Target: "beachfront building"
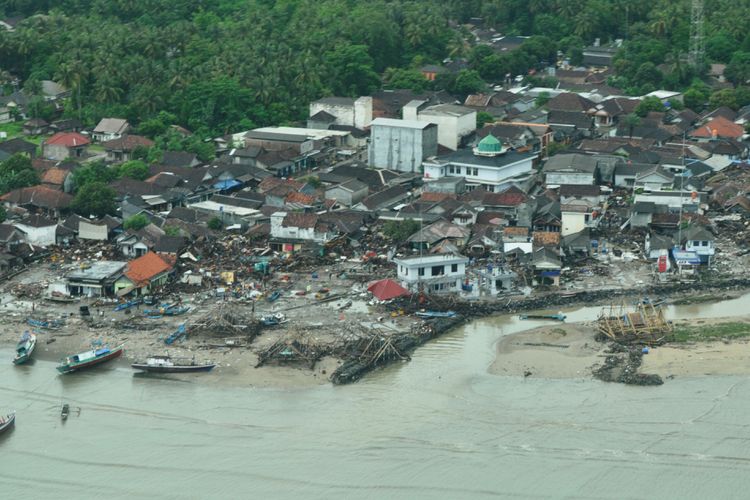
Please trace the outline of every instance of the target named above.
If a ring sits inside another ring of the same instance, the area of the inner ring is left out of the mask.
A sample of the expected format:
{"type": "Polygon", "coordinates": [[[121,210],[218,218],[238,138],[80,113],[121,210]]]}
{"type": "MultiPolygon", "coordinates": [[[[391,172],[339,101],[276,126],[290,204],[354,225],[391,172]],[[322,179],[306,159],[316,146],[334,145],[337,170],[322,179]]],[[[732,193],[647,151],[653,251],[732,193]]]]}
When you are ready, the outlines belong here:
{"type": "Polygon", "coordinates": [[[127,263],[120,261],[99,261],[93,263],[88,267],[77,270],[69,274],[66,278],[66,285],[68,293],[73,296],[114,296],[115,281],[122,276],[127,263]]]}
{"type": "Polygon", "coordinates": [[[402,286],[413,292],[423,290],[433,293],[448,292],[456,292],[460,291],[462,283],[466,276],[466,266],[470,260],[466,257],[454,254],[434,254],[436,255],[415,256],[400,258],[394,258],[393,262],[397,265],[397,276],[402,286]]]}

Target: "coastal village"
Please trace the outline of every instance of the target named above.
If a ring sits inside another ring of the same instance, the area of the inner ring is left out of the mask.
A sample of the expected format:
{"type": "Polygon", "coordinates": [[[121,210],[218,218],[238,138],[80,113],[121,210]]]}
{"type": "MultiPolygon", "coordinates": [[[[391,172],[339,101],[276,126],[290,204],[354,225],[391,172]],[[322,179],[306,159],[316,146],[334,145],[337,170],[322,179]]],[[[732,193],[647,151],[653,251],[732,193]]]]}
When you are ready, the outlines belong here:
{"type": "MultiPolygon", "coordinates": [[[[465,320],[492,313],[534,311],[553,320],[559,308],[595,300],[629,304],[628,312],[604,317],[599,327],[606,340],[652,346],[668,338],[671,326],[640,303],[676,292],[696,294],[746,281],[750,234],[749,106],[736,110],[723,106],[698,114],[683,106],[683,94],[660,89],[635,98],[607,84],[616,47],[591,46],[584,53],[581,67],[562,61],[544,70],[556,87],[533,86],[522,75],[468,96],[386,89],[359,98],[329,96],[310,103],[307,122],[242,130],[211,140],[211,158],[178,149],[150,157],[155,142],[121,116],[104,117],[93,128],[63,114],[70,91],[54,81],[41,81],[44,101],[58,109],[52,121],[35,117],[23,89],[0,97],[0,136],[0,163],[29,162],[40,182],[7,190],[0,197],[7,218],[0,226],[0,265],[3,317],[2,342],[13,343],[28,329],[39,336],[38,351],[56,358],[93,346],[125,344],[125,356],[134,361],[155,354],[211,359],[219,372],[268,373],[268,365],[291,365],[304,377],[337,383],[353,382],[372,368],[407,359],[416,346],[465,320]],[[143,164],[144,175],[108,180],[117,210],[101,217],[86,217],[74,211],[78,171],[115,168],[143,164]]],[[[450,61],[421,68],[425,80],[465,67],[465,61],[450,61]]],[[[729,87],[718,67],[711,70],[715,88],[729,87]]],[[[515,36],[486,41],[513,51],[515,36]]],[[[192,131],[172,124],[171,133],[186,139],[192,131]]],[[[249,383],[270,375],[247,375],[249,383]]]]}

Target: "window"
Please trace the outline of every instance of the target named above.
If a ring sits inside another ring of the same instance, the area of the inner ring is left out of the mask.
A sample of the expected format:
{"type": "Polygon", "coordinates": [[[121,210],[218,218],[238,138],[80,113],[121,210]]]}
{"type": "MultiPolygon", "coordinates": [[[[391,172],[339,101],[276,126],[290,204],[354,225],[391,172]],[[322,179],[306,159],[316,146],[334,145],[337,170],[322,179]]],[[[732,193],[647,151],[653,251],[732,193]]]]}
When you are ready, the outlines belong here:
{"type": "Polygon", "coordinates": [[[441,265],[437,265],[439,266],[432,266],[431,271],[431,276],[440,276],[444,275],[445,271],[445,266],[441,265]]]}
{"type": "Polygon", "coordinates": [[[461,168],[462,167],[458,166],[454,168],[456,168],[456,173],[460,175],[462,172],[461,168]]]}
{"type": "Polygon", "coordinates": [[[451,272],[453,273],[457,273],[458,271],[458,264],[452,264],[451,267],[451,272]]]}
{"type": "Polygon", "coordinates": [[[425,268],[419,268],[418,271],[418,276],[424,276],[425,272],[424,274],[425,268]]]}
{"type": "Polygon", "coordinates": [[[455,173],[455,169],[452,165],[448,167],[448,171],[450,174],[454,174],[455,173]]]}
{"type": "Polygon", "coordinates": [[[471,175],[476,176],[480,175],[479,174],[479,172],[478,168],[473,168],[473,174],[471,175]]]}

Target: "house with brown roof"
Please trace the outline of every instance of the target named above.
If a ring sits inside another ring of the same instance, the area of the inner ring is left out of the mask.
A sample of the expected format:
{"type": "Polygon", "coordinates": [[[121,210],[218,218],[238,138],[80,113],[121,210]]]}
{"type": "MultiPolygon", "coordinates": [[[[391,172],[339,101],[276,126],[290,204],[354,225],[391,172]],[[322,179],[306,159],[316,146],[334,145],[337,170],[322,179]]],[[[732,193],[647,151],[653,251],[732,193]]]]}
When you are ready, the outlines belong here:
{"type": "Polygon", "coordinates": [[[153,252],[149,252],[129,262],[122,276],[115,281],[115,293],[120,296],[133,292],[137,295],[142,295],[150,293],[155,288],[166,284],[173,270],[173,265],[172,260],[159,255],[153,252]]]}
{"type": "Polygon", "coordinates": [[[107,160],[113,162],[124,162],[133,159],[133,152],[138,148],[149,148],[154,145],[153,141],[145,137],[134,135],[126,135],[118,138],[103,142],[102,146],[105,150],[107,156],[107,160]]]}
{"type": "Polygon", "coordinates": [[[14,226],[23,234],[24,241],[35,246],[47,246],[56,244],[56,233],[57,223],[40,215],[33,215],[20,221],[14,222],[14,226]]]}
{"type": "Polygon", "coordinates": [[[56,218],[63,212],[67,211],[74,197],[59,190],[40,185],[19,189],[11,191],[0,197],[0,200],[6,208],[14,208],[19,207],[44,213],[56,218]]]}
{"type": "MultiPolygon", "coordinates": [[[[321,220],[317,214],[309,213],[275,212],[270,216],[271,224],[271,236],[273,241],[282,251],[286,251],[283,245],[290,245],[296,243],[305,242],[324,243],[334,238],[338,233],[327,223],[321,220]]],[[[294,248],[288,248],[290,251],[294,248]]]]}
{"type": "Polygon", "coordinates": [[[87,148],[91,142],[89,138],[76,132],[61,132],[55,134],[48,139],[42,142],[42,146],[43,156],[48,159],[61,160],[68,158],[81,158],[86,156],[87,148]]]}
{"type": "MultiPolygon", "coordinates": [[[[18,138],[14,138],[6,141],[0,142],[0,153],[6,153],[9,156],[20,154],[28,157],[32,159],[36,158],[37,145],[31,142],[18,138]]],[[[2,155],[0,154],[0,162],[2,159],[2,155]]]]}
{"type": "Polygon", "coordinates": [[[741,140],[745,134],[744,127],[731,121],[723,116],[717,116],[704,124],[694,129],[689,133],[689,137],[700,142],[705,142],[714,139],[728,139],[741,140]]]}

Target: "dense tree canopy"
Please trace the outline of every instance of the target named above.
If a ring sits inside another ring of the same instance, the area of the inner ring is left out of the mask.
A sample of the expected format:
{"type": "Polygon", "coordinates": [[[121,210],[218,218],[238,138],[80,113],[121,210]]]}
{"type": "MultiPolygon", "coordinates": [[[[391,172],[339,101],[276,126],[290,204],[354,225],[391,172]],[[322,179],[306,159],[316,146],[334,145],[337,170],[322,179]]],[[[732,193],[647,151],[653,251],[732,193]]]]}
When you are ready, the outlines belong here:
{"type": "Polygon", "coordinates": [[[85,185],[79,189],[72,202],[71,209],[76,213],[84,217],[94,216],[99,217],[116,214],[116,207],[115,200],[116,194],[114,190],[102,182],[93,182],[85,185]]]}

